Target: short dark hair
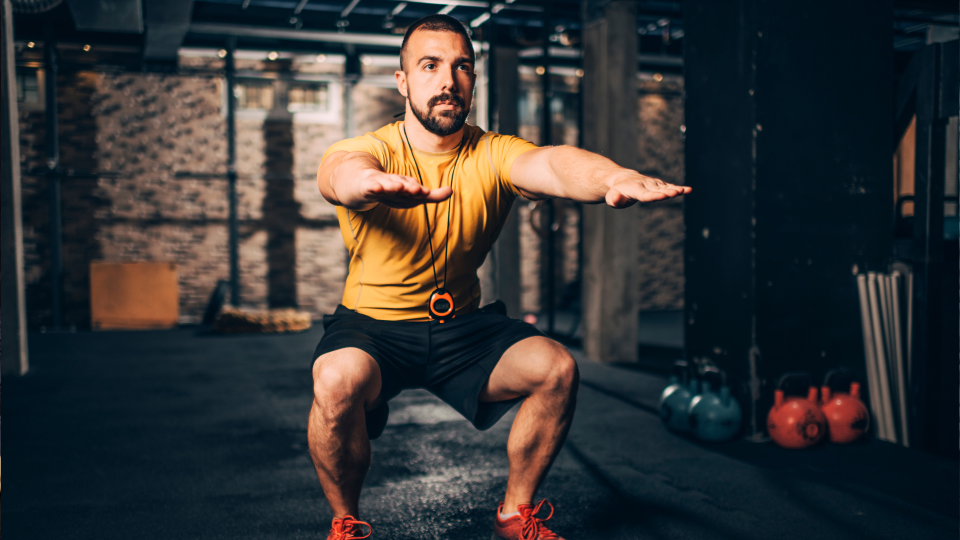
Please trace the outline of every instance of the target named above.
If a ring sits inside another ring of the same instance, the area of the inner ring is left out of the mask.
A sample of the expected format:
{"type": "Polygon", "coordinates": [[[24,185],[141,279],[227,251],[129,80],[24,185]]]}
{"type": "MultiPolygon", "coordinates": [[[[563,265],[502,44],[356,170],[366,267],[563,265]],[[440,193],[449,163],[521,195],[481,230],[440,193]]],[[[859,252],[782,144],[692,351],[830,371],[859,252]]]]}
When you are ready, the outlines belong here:
{"type": "Polygon", "coordinates": [[[471,58],[475,62],[475,54],[469,34],[463,24],[455,18],[444,14],[434,14],[419,19],[409,26],[404,35],[401,47],[400,56],[400,69],[405,71],[404,62],[404,55],[409,38],[416,30],[433,31],[443,31],[452,32],[461,35],[467,43],[471,58]]]}

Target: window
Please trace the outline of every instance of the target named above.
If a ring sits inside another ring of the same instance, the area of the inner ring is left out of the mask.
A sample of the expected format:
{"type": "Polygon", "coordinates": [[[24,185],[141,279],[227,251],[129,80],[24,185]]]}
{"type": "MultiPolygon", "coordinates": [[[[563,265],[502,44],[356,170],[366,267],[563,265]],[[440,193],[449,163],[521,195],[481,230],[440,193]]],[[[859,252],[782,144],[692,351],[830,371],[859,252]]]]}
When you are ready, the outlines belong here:
{"type": "Polygon", "coordinates": [[[235,93],[238,108],[242,110],[271,110],[274,106],[274,88],[271,81],[249,81],[236,84],[235,93]]]}
{"type": "Polygon", "coordinates": [[[36,71],[25,71],[23,72],[17,72],[16,76],[17,100],[18,104],[41,104],[41,96],[37,73],[36,71]]]}
{"type": "MultiPolygon", "coordinates": [[[[341,117],[342,87],[337,81],[329,80],[289,79],[258,79],[251,77],[238,80],[234,89],[237,119],[263,121],[274,115],[291,115],[295,123],[338,124],[342,121],[341,117]]],[[[224,90],[221,113],[226,116],[227,106],[226,93],[224,90]]]]}
{"type": "Polygon", "coordinates": [[[318,83],[299,83],[291,85],[288,92],[288,111],[293,113],[302,112],[313,112],[315,113],[326,112],[330,110],[330,93],[329,84],[324,82],[318,83]]]}

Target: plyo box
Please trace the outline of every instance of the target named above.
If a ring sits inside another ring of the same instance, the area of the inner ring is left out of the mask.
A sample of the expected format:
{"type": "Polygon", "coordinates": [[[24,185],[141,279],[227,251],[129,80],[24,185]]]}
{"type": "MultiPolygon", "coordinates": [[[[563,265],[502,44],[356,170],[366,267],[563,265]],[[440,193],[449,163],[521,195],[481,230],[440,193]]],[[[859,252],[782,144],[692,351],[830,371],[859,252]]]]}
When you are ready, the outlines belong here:
{"type": "Polygon", "coordinates": [[[92,262],[90,276],[91,323],[94,330],[122,329],[132,330],[173,328],[179,323],[179,294],[176,264],[159,262],[92,262]]]}

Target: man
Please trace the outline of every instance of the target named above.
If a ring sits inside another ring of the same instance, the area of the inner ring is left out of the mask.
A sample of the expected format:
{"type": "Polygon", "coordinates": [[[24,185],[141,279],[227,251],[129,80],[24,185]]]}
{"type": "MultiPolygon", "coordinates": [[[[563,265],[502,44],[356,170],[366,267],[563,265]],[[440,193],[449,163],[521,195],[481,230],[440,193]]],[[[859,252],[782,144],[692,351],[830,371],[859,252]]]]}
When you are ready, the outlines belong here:
{"type": "Polygon", "coordinates": [[[322,488],[335,516],[328,540],[345,540],[370,537],[369,525],[358,520],[360,488],[370,464],[370,439],[378,437],[387,423],[387,402],[404,388],[426,387],[482,430],[490,427],[521,400],[508,440],[509,475],[505,497],[493,516],[495,540],[560,539],[546,527],[541,509],[546,501],[533,505],[534,496],[564,440],[573,417],[579,370],[568,351],[524,322],[506,317],[500,302],[480,309],[477,270],[496,238],[516,196],[534,200],[559,196],[587,203],[605,203],[616,208],[683,195],[691,190],[648,178],[596,154],[566,146],[540,148],[521,139],[483,131],[466,123],[475,84],[473,47],[461,23],[447,15],[431,15],[411,25],[404,38],[396,79],[399,92],[407,98],[405,120],[329,147],[318,170],[319,190],[336,208],[351,261],[341,307],[323,321],[326,330],[313,358],[314,398],[308,425],[309,447],[322,488]]]}

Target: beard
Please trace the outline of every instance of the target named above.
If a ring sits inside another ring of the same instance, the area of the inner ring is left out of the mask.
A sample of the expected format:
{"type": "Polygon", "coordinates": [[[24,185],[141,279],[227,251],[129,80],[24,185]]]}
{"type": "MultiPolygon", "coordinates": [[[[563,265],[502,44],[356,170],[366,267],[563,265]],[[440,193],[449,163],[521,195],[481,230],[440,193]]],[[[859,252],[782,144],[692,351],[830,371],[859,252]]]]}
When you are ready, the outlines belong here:
{"type": "Polygon", "coordinates": [[[460,96],[452,93],[444,93],[433,97],[428,100],[426,110],[421,109],[415,104],[414,100],[410,99],[411,111],[427,131],[441,137],[451,135],[462,128],[469,113],[464,101],[460,96]],[[449,101],[457,106],[453,110],[432,111],[433,107],[441,101],[449,101]]]}

